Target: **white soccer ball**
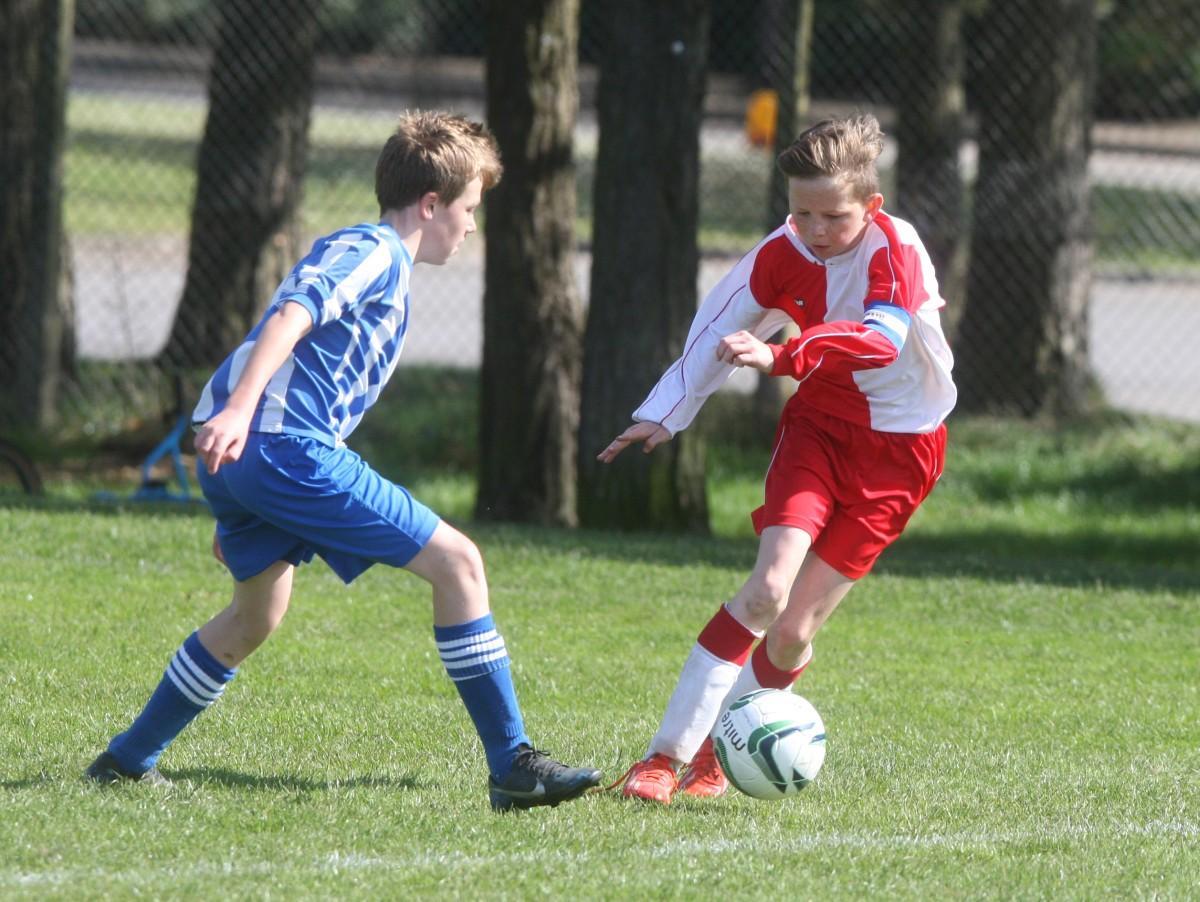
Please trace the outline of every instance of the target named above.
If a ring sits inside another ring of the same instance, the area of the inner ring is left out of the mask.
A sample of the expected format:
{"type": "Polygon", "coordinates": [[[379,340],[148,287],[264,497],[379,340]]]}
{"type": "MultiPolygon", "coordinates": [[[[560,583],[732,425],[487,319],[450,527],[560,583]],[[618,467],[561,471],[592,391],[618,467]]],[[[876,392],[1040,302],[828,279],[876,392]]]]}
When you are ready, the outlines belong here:
{"type": "Polygon", "coordinates": [[[713,732],[714,752],[722,770],[733,786],[746,795],[760,799],[779,799],[796,794],[810,783],[821,769],[825,756],[825,730],[822,719],[810,702],[793,692],[763,688],[741,696],[721,715],[713,732]]]}

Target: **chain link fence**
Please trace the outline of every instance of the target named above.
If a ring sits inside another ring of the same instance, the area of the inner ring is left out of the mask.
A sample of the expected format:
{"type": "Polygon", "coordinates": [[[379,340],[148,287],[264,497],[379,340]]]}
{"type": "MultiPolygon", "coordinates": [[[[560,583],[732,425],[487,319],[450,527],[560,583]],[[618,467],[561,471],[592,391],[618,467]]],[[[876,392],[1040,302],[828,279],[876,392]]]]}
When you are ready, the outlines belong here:
{"type": "MultiPolygon", "coordinates": [[[[207,88],[221,9],[239,6],[190,0],[77,0],[65,154],[65,217],[74,286],[75,347],[80,378],[66,399],[67,419],[90,433],[119,427],[133,418],[150,419],[173,403],[161,356],[171,336],[189,268],[189,233],[209,98],[207,88]]],[[[1094,273],[1087,308],[1089,361],[1108,402],[1117,408],[1200,421],[1200,403],[1191,387],[1200,380],[1200,363],[1182,344],[1200,330],[1200,6],[1189,0],[1100,0],[1092,150],[1087,166],[1094,273]]],[[[316,63],[307,162],[294,217],[301,247],[328,229],[377,216],[372,180],[376,154],[403,108],[439,107],[484,116],[484,0],[330,0],[317,5],[316,63]]],[[[888,209],[920,223],[924,214],[896,176],[905,159],[919,161],[936,148],[899,146],[896,137],[917,85],[937,62],[912,53],[913,44],[930,41],[929,8],[955,7],[957,32],[947,51],[963,112],[940,137],[952,139],[953,178],[967,207],[977,168],[978,78],[994,52],[996,34],[986,26],[986,0],[943,0],[920,3],[871,0],[815,0],[811,22],[807,122],[831,113],[871,110],[890,135],[881,163],[888,209]]],[[[775,222],[770,211],[773,85],[788,84],[795,32],[776,27],[783,0],[716,0],[713,7],[702,158],[700,295],[775,222]]],[[[470,364],[481,348],[482,240],[474,238],[447,267],[419,267],[414,279],[413,335],[400,365],[470,364]]],[[[584,0],[581,15],[581,107],[577,131],[579,286],[587,297],[591,200],[597,132],[594,104],[598,29],[603,25],[604,2],[584,0]]],[[[266,19],[297,3],[262,4],[254,28],[267,37],[280,29],[266,19]]],[[[1033,36],[1047,24],[1034,17],[1013,24],[1033,36]]],[[[962,220],[952,219],[946,239],[962,241],[962,220]]],[[[964,286],[953,274],[948,256],[946,282],[964,286]]]]}

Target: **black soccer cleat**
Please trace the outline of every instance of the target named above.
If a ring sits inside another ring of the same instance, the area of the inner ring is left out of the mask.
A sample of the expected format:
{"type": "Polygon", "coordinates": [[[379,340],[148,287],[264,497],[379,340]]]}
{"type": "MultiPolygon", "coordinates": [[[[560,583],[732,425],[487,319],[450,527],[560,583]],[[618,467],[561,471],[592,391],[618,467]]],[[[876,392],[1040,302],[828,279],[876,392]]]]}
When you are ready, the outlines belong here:
{"type": "Polygon", "coordinates": [[[128,771],[121,767],[114,756],[106,750],[88,767],[85,773],[86,778],[97,783],[108,785],[120,783],[136,782],[154,786],[167,787],[173,785],[155,766],[140,774],[128,771]]]}
{"type": "Polygon", "coordinates": [[[599,785],[602,772],[593,768],[570,768],[551,758],[545,753],[523,743],[519,748],[511,770],[503,781],[498,783],[489,776],[490,803],[493,810],[502,812],[514,809],[526,809],[538,806],[556,806],[562,802],[577,798],[590,788],[599,785]]]}

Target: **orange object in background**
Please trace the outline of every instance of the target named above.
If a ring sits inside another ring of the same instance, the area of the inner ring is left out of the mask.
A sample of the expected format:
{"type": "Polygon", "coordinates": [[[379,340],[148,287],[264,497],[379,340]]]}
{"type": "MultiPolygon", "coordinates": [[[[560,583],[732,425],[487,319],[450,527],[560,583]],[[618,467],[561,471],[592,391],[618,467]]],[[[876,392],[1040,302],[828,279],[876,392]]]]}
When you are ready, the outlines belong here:
{"type": "Polygon", "coordinates": [[[755,146],[772,148],[774,145],[778,112],[778,94],[772,89],[759,89],[751,94],[747,103],[745,118],[745,129],[748,140],[755,146]]]}

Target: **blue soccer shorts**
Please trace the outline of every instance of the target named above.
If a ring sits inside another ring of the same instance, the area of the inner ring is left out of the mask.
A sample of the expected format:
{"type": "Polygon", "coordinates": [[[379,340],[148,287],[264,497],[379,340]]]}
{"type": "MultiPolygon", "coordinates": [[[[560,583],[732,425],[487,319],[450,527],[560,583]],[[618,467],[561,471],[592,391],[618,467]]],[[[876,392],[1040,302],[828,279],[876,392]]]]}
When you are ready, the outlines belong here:
{"type": "Polygon", "coordinates": [[[440,521],[438,516],[403,488],[378,475],[359,455],[346,447],[332,448],[308,437],[250,432],[240,459],[222,465],[214,476],[198,461],[198,481],[217,523],[217,539],[233,578],[243,582],[281,559],[298,565],[319,554],[346,584],[377,562],[403,568],[426,545],[440,521]]]}

